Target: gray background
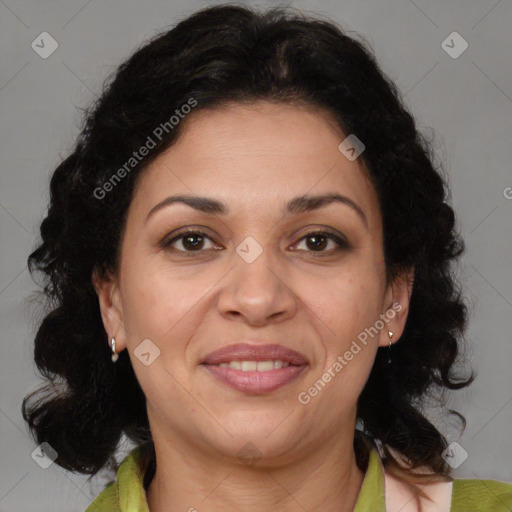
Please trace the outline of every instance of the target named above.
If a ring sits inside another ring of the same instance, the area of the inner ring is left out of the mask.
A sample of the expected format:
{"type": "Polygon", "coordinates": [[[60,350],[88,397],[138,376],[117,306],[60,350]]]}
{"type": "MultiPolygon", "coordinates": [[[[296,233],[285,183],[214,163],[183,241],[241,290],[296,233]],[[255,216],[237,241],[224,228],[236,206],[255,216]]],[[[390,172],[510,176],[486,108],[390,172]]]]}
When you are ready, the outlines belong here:
{"type": "MultiPolygon", "coordinates": [[[[296,1],[291,5],[332,18],[345,28],[363,34],[374,48],[384,71],[397,82],[421,129],[435,129],[434,146],[449,175],[453,205],[468,247],[459,270],[472,305],[467,356],[478,372],[478,380],[468,389],[449,396],[450,404],[465,415],[469,425],[460,439],[448,420],[434,410],[430,414],[451,442],[457,440],[469,456],[453,473],[458,478],[488,478],[512,482],[512,262],[512,169],[512,68],[509,61],[512,53],[512,2],[508,0],[388,0],[384,1],[328,0],[318,2],[296,1]],[[457,58],[450,57],[440,44],[455,30],[469,43],[468,49],[457,58]]],[[[48,199],[49,176],[57,164],[67,155],[78,132],[80,110],[98,95],[103,81],[141,42],[207,3],[203,1],[0,0],[0,229],[1,243],[0,266],[0,397],[0,511],[84,511],[110,474],[88,483],[85,476],[68,473],[55,464],[43,470],[30,456],[36,446],[28,435],[19,409],[23,396],[39,382],[32,361],[32,344],[38,318],[28,299],[36,287],[26,270],[26,259],[35,242],[48,199]],[[58,42],[58,48],[47,60],[40,57],[30,45],[45,30],[58,42]]],[[[120,458],[132,447],[126,444],[120,458]]]]}

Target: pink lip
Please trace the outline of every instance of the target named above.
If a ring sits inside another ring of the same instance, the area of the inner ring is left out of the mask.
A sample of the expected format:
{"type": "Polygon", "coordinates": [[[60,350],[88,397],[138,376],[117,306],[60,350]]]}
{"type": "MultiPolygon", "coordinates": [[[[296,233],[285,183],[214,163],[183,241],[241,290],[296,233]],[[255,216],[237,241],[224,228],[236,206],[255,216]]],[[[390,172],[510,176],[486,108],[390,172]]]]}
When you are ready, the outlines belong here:
{"type": "Polygon", "coordinates": [[[207,355],[201,364],[223,383],[243,392],[262,393],[270,392],[283,386],[298,378],[299,374],[307,367],[308,361],[305,356],[296,351],[277,344],[261,344],[237,343],[219,349],[207,355]],[[219,367],[218,364],[244,360],[251,361],[281,360],[289,363],[289,366],[264,372],[238,370],[228,367],[219,367]]]}
{"type": "Polygon", "coordinates": [[[308,365],[292,366],[285,367],[264,372],[252,371],[244,371],[238,370],[228,367],[221,367],[214,365],[202,365],[218,379],[225,384],[240,391],[259,394],[270,392],[283,386],[298,378],[299,375],[308,365]]]}
{"type": "Polygon", "coordinates": [[[277,344],[260,344],[260,345],[244,343],[237,343],[222,348],[208,354],[201,363],[208,365],[216,365],[224,362],[248,360],[253,361],[280,360],[288,362],[291,365],[299,366],[308,364],[306,357],[296,351],[277,344]]]}

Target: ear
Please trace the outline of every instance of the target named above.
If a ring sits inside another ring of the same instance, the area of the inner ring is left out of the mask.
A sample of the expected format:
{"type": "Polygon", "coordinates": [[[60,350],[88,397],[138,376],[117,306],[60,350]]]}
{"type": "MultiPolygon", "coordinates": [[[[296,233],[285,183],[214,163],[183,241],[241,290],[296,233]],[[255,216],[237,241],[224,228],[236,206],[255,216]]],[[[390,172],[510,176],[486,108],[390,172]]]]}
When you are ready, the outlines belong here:
{"type": "Polygon", "coordinates": [[[112,337],[114,337],[116,342],[116,352],[120,352],[126,348],[126,333],[124,327],[123,313],[119,287],[118,279],[111,274],[102,275],[96,270],[94,270],[91,281],[98,296],[101,314],[104,327],[108,337],[109,345],[112,337]]]}
{"type": "Polygon", "coordinates": [[[414,280],[414,266],[403,271],[388,285],[385,296],[383,313],[382,317],[386,320],[384,328],[379,331],[379,346],[389,346],[390,341],[394,343],[399,340],[404,330],[409,310],[410,297],[412,293],[414,280]],[[393,333],[391,339],[388,335],[389,331],[393,333]]]}

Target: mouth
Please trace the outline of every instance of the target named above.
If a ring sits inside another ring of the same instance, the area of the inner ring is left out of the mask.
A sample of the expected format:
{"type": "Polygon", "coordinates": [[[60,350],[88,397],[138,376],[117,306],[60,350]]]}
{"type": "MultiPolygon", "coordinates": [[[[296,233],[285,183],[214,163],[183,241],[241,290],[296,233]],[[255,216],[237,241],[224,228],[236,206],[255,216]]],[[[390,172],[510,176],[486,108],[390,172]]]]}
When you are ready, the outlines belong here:
{"type": "Polygon", "coordinates": [[[259,394],[270,392],[282,387],[297,379],[309,364],[305,356],[298,352],[280,345],[271,344],[265,345],[253,345],[244,343],[228,346],[211,353],[205,358],[201,364],[214,377],[223,384],[243,392],[259,394]]]}
{"type": "MultiPolygon", "coordinates": [[[[266,372],[290,366],[290,362],[277,359],[278,360],[255,361],[257,360],[234,360],[227,362],[222,362],[215,366],[222,368],[224,367],[242,371],[245,372],[249,371],[266,372]]],[[[297,365],[291,365],[294,366],[299,366],[297,365]]]]}

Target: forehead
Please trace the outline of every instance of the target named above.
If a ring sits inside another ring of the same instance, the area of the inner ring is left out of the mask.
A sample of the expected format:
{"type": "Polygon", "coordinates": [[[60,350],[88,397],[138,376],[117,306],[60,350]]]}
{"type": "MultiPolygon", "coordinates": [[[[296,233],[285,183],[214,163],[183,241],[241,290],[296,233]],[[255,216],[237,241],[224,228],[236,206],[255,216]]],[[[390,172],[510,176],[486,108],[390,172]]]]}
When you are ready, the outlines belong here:
{"type": "Polygon", "coordinates": [[[157,157],[143,173],[139,182],[132,206],[142,215],[172,192],[214,197],[233,207],[229,210],[280,209],[289,198],[306,194],[313,195],[338,192],[349,197],[359,204],[368,217],[380,216],[376,193],[360,158],[350,162],[337,148],[346,137],[330,113],[312,107],[261,102],[250,104],[232,104],[213,109],[204,109],[190,114],[177,141],[168,150],[157,157]]]}

